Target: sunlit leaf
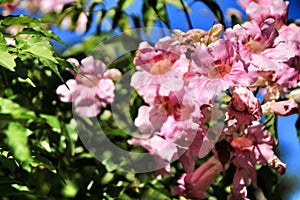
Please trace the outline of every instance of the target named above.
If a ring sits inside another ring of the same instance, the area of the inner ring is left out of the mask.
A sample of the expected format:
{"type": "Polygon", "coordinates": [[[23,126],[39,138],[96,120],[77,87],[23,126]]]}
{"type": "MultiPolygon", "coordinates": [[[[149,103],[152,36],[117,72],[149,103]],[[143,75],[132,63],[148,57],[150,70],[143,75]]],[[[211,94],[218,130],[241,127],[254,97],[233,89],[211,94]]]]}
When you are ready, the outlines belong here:
{"type": "Polygon", "coordinates": [[[15,71],[14,69],[16,66],[16,64],[14,60],[17,57],[12,55],[6,51],[2,51],[4,50],[0,49],[0,65],[1,65],[11,71],[15,71]]]}
{"type": "Polygon", "coordinates": [[[2,33],[0,33],[0,65],[1,65],[11,71],[15,71],[15,69],[14,68],[16,67],[15,58],[18,56],[10,54],[8,50],[9,50],[6,44],[6,42],[4,38],[2,33]]]}
{"type": "Polygon", "coordinates": [[[14,119],[34,119],[35,117],[35,116],[34,112],[27,109],[12,101],[11,100],[0,97],[0,113],[3,114],[7,114],[11,115],[14,119]]]}
{"type": "Polygon", "coordinates": [[[39,19],[33,18],[29,16],[24,15],[21,15],[17,16],[10,16],[6,17],[2,20],[0,20],[0,24],[3,25],[7,26],[16,25],[22,24],[22,25],[30,23],[41,23],[43,22],[39,19]]]}
{"type": "Polygon", "coordinates": [[[18,123],[14,122],[11,122],[8,127],[6,131],[5,129],[5,133],[7,137],[7,142],[8,144],[12,149],[15,157],[19,160],[26,163],[30,163],[31,159],[30,151],[27,142],[27,138],[30,133],[30,130],[27,129],[22,126],[18,123]]]}

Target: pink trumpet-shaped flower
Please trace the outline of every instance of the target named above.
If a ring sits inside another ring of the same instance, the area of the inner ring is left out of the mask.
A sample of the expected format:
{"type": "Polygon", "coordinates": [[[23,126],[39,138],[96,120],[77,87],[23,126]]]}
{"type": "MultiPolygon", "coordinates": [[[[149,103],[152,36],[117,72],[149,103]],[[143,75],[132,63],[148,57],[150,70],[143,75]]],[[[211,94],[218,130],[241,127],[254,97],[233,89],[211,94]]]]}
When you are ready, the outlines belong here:
{"type": "Polygon", "coordinates": [[[242,87],[235,87],[233,90],[233,95],[231,100],[228,106],[228,112],[227,110],[228,117],[231,121],[231,119],[236,119],[238,124],[244,125],[248,125],[252,123],[255,119],[260,120],[260,119],[262,115],[262,110],[260,104],[259,99],[257,99],[249,89],[242,87]]]}
{"type": "Polygon", "coordinates": [[[73,102],[74,110],[80,115],[90,117],[94,117],[101,112],[101,107],[106,105],[112,103],[114,96],[114,85],[111,76],[111,72],[106,72],[106,68],[105,64],[98,60],[95,60],[90,56],[81,61],[82,66],[79,66],[78,61],[70,60],[80,67],[78,68],[79,72],[76,76],[75,80],[68,80],[65,85],[60,85],[56,91],[60,98],[64,102],[73,102]]]}
{"type": "Polygon", "coordinates": [[[144,97],[144,99],[147,103],[152,104],[157,96],[168,96],[172,92],[181,90],[184,86],[184,82],[183,78],[184,74],[188,72],[189,68],[189,61],[185,57],[183,53],[185,50],[185,48],[181,47],[178,42],[169,37],[165,37],[160,40],[154,47],[150,46],[147,42],[142,42],[139,47],[134,62],[138,71],[133,74],[131,81],[131,86],[135,88],[140,95],[144,97]]]}
{"type": "MultiPolygon", "coordinates": [[[[222,172],[223,168],[222,164],[214,157],[212,157],[205,162],[197,169],[193,172],[185,174],[182,175],[178,181],[179,184],[180,185],[174,188],[174,192],[179,195],[181,195],[188,198],[201,199],[205,198],[206,196],[205,192],[210,185],[217,176],[222,172]]],[[[225,167],[228,168],[228,165],[225,167]]]]}
{"type": "Polygon", "coordinates": [[[291,97],[291,99],[283,101],[276,102],[272,102],[270,103],[270,107],[272,111],[273,112],[278,115],[283,116],[288,116],[293,114],[298,113],[298,105],[291,97]]]}
{"type": "Polygon", "coordinates": [[[212,49],[205,47],[199,46],[192,55],[192,62],[191,66],[193,71],[195,72],[195,76],[191,80],[189,86],[194,93],[196,97],[200,102],[204,102],[208,103],[215,95],[219,95],[222,91],[232,86],[248,86],[251,81],[244,70],[244,65],[239,59],[232,45],[228,40],[223,40],[221,39],[217,41],[212,49]]]}

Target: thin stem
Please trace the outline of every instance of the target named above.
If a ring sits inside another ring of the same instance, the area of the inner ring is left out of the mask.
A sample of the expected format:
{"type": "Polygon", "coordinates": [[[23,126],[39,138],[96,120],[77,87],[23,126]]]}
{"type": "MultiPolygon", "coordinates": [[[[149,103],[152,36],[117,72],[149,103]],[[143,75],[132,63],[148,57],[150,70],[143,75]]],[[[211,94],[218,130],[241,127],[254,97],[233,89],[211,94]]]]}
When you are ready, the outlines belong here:
{"type": "Polygon", "coordinates": [[[184,2],[182,1],[184,0],[180,0],[181,3],[186,17],[187,19],[188,24],[189,28],[189,29],[193,29],[193,27],[190,16],[189,15],[187,8],[184,2]]]}

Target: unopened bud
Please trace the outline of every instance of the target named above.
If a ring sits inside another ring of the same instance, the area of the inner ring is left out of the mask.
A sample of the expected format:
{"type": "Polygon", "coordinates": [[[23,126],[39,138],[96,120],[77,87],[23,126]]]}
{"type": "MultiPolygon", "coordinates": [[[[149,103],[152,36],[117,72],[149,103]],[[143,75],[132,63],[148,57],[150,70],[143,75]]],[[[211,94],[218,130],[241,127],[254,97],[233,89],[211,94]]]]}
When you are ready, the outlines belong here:
{"type": "Polygon", "coordinates": [[[283,175],[286,171],[286,164],[281,161],[275,154],[272,160],[269,164],[270,167],[276,170],[276,172],[280,174],[281,175],[283,175]]]}
{"type": "Polygon", "coordinates": [[[295,102],[300,103],[300,89],[296,89],[296,90],[291,91],[289,97],[290,95],[290,98],[294,99],[295,102]]]}
{"type": "Polygon", "coordinates": [[[120,80],[122,76],[121,72],[117,69],[113,68],[114,69],[109,69],[106,71],[104,76],[107,78],[111,79],[115,81],[116,81],[120,80]]]}

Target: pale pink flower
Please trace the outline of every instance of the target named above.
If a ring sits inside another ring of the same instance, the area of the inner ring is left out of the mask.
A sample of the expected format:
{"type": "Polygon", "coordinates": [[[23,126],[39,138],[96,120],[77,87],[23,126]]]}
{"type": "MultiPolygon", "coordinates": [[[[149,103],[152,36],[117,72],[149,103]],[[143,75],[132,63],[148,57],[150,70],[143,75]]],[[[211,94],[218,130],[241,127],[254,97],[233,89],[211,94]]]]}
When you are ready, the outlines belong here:
{"type": "Polygon", "coordinates": [[[228,105],[228,112],[227,110],[228,119],[236,119],[237,123],[241,125],[248,125],[252,123],[255,119],[259,121],[262,115],[262,110],[260,104],[259,99],[255,98],[253,92],[246,88],[242,87],[235,87],[232,92],[232,97],[230,102],[228,105]]]}
{"type": "Polygon", "coordinates": [[[248,86],[251,81],[244,70],[244,66],[242,62],[238,60],[238,57],[232,45],[228,40],[223,40],[221,39],[217,41],[212,49],[205,47],[198,47],[192,55],[192,62],[191,66],[194,71],[196,75],[192,78],[190,82],[189,87],[194,93],[196,98],[201,102],[209,103],[214,96],[219,94],[226,89],[232,86],[248,86]]]}
{"type": "Polygon", "coordinates": [[[28,6],[30,7],[34,6],[31,4],[34,4],[38,9],[39,10],[44,13],[49,13],[55,11],[60,12],[65,4],[76,2],[76,0],[50,0],[34,0],[29,2],[28,1],[28,6]]]}
{"type": "MultiPolygon", "coordinates": [[[[73,102],[74,110],[80,115],[90,117],[94,117],[100,113],[102,107],[108,104],[112,103],[114,96],[114,84],[112,80],[105,76],[106,65],[99,60],[95,60],[90,56],[81,61],[82,66],[79,67],[79,72],[76,76],[76,80],[68,80],[65,85],[60,85],[56,91],[62,101],[67,102],[73,102]]],[[[74,61],[77,66],[79,65],[78,61],[74,61]]]]}
{"type": "Polygon", "coordinates": [[[291,99],[283,101],[275,102],[275,101],[270,103],[270,107],[272,111],[273,112],[278,115],[283,116],[288,116],[293,114],[298,113],[298,105],[291,97],[291,99]]]}
{"type": "Polygon", "coordinates": [[[300,103],[300,88],[297,89],[293,90],[292,90],[289,95],[296,103],[300,103]]]}
{"type": "Polygon", "coordinates": [[[160,158],[169,162],[172,162],[179,158],[178,157],[177,146],[173,143],[168,141],[161,137],[156,134],[157,135],[155,135],[151,137],[144,137],[146,136],[140,137],[135,137],[129,140],[128,143],[132,145],[138,145],[143,147],[148,150],[151,154],[156,155],[158,155],[160,158]]]}
{"type": "Polygon", "coordinates": [[[237,169],[234,175],[232,188],[231,190],[231,194],[226,198],[229,200],[249,200],[249,198],[247,196],[248,192],[247,191],[248,182],[251,180],[256,182],[256,172],[254,167],[251,162],[250,163],[246,157],[237,156],[233,161],[237,167],[237,169]],[[244,162],[242,161],[247,161],[247,167],[243,167],[246,165],[240,166],[239,166],[238,162],[244,162]]]}
{"type": "Polygon", "coordinates": [[[226,30],[225,35],[225,39],[229,40],[234,44],[236,49],[238,49],[238,52],[245,65],[247,71],[252,71],[249,73],[258,73],[255,71],[270,70],[277,70],[279,67],[280,60],[273,60],[271,56],[276,53],[280,53],[281,50],[275,51],[276,49],[272,51],[272,53],[265,55],[265,51],[270,48],[274,48],[274,41],[278,35],[278,32],[275,28],[275,21],[272,19],[266,19],[260,26],[253,22],[246,22],[241,25],[235,25],[232,29],[230,28],[226,30]]]}
{"type": "Polygon", "coordinates": [[[254,2],[260,4],[264,5],[268,5],[274,0],[238,0],[238,2],[243,9],[246,9],[250,3],[254,2]]]}
{"type": "Polygon", "coordinates": [[[172,92],[178,91],[184,88],[184,80],[183,78],[184,74],[188,72],[189,68],[189,62],[184,56],[182,51],[184,51],[178,42],[168,37],[164,37],[154,47],[150,46],[147,42],[142,42],[139,47],[134,62],[138,71],[133,74],[131,81],[131,86],[135,88],[139,94],[143,97],[146,102],[151,104],[155,100],[156,96],[168,96],[172,92]]]}
{"type": "Polygon", "coordinates": [[[257,122],[257,123],[247,128],[244,133],[246,135],[236,137],[231,141],[231,145],[233,148],[236,156],[233,161],[234,164],[237,168],[237,170],[234,177],[231,196],[230,194],[227,199],[243,199],[247,200],[247,186],[250,179],[255,187],[257,185],[257,181],[255,165],[267,165],[271,164],[274,159],[275,142],[272,136],[268,131],[264,130],[266,128],[257,122]]]}
{"type": "Polygon", "coordinates": [[[265,126],[261,124],[258,123],[260,122],[256,122],[252,124],[254,125],[249,126],[245,129],[244,134],[243,136],[239,136],[235,138],[231,141],[231,145],[235,150],[236,154],[243,153],[243,151],[248,152],[252,154],[249,158],[251,157],[256,164],[265,164],[265,165],[271,162],[274,156],[275,142],[271,134],[266,129],[265,131],[265,126]]]}
{"type": "Polygon", "coordinates": [[[76,32],[80,34],[82,34],[86,32],[87,24],[89,23],[88,20],[88,13],[83,12],[79,14],[77,21],[76,21],[74,25],[72,21],[72,16],[67,15],[67,16],[64,17],[61,23],[60,27],[64,29],[69,29],[76,32]]]}
{"type": "Polygon", "coordinates": [[[247,6],[246,11],[247,15],[249,16],[251,20],[255,21],[258,24],[260,24],[265,20],[269,18],[275,19],[276,23],[276,27],[279,28],[284,24],[286,24],[288,19],[287,15],[288,13],[288,7],[289,3],[288,1],[280,0],[271,0],[273,1],[268,0],[270,1],[255,3],[257,2],[253,1],[247,6]]]}
{"type": "Polygon", "coordinates": [[[194,51],[196,46],[210,46],[214,44],[217,40],[219,40],[224,30],[224,28],[222,24],[214,24],[211,29],[207,31],[200,29],[192,29],[188,31],[185,33],[180,30],[174,30],[174,32],[172,36],[175,40],[177,40],[191,52],[193,52],[194,51]]]}

